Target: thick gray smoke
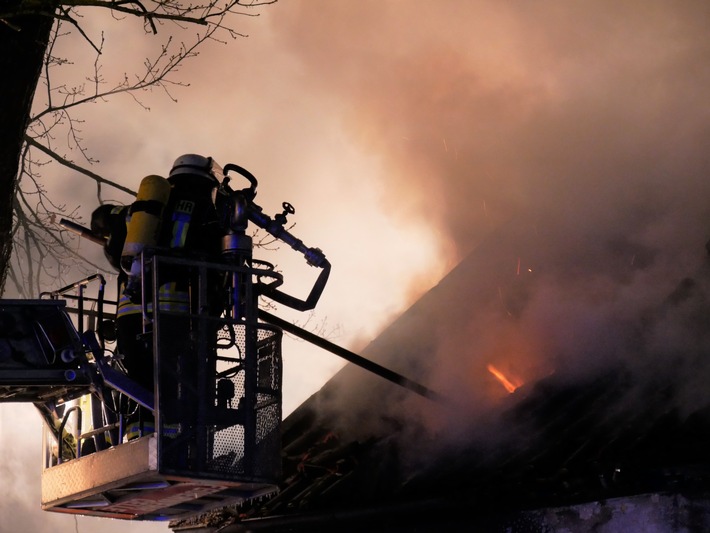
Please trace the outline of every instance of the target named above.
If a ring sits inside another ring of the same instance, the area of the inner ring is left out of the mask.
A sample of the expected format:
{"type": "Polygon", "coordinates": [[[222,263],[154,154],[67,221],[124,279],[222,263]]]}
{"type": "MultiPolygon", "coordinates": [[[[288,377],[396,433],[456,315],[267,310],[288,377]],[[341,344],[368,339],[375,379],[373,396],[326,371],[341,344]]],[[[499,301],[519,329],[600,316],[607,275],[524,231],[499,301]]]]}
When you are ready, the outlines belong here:
{"type": "Polygon", "coordinates": [[[662,218],[680,210],[688,222],[702,223],[707,213],[708,98],[710,43],[706,30],[710,9],[703,1],[678,5],[665,2],[644,3],[642,10],[636,2],[501,4],[497,2],[369,2],[358,3],[357,11],[329,1],[296,4],[278,32],[301,59],[314,88],[342,100],[343,118],[362,143],[383,159],[389,171],[387,204],[404,217],[425,216],[455,243],[460,257],[472,249],[493,226],[527,207],[556,212],[586,233],[639,235],[656,226],[662,218]]]}
{"type": "MultiPolygon", "coordinates": [[[[431,317],[418,342],[402,346],[402,338],[381,339],[367,350],[408,372],[451,394],[476,417],[486,410],[499,387],[486,370],[492,362],[517,382],[529,382],[555,371],[575,378],[620,362],[644,378],[672,367],[687,384],[678,396],[678,402],[706,402],[701,386],[710,369],[696,358],[708,350],[707,337],[689,319],[702,310],[706,256],[704,246],[710,235],[710,191],[708,147],[710,143],[710,40],[707,35],[710,7],[704,2],[501,3],[492,1],[458,2],[359,2],[356,7],[324,1],[292,5],[278,30],[285,44],[298,56],[314,90],[342,101],[342,119],[359,142],[380,157],[387,171],[385,203],[395,217],[426,218],[452,246],[456,260],[478,254],[467,275],[478,296],[457,301],[454,290],[431,317]],[[400,352],[408,350],[419,353],[413,362],[400,352]]],[[[378,396],[376,405],[352,392],[364,382],[357,380],[338,397],[368,412],[402,413],[403,405],[378,396]]],[[[431,419],[444,425],[447,418],[435,413],[431,419]]],[[[419,412],[410,399],[405,408],[419,412]]]]}

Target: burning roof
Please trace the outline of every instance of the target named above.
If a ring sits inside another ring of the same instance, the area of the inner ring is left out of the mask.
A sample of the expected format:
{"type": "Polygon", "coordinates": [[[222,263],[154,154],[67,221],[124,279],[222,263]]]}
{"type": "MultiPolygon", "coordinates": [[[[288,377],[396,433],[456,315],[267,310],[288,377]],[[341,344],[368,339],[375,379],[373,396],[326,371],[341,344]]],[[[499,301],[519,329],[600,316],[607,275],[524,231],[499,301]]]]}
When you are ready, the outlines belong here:
{"type": "MultiPolygon", "coordinates": [[[[573,242],[560,225],[545,226],[520,219],[490,238],[376,338],[362,354],[428,385],[448,399],[443,402],[430,402],[355,368],[347,367],[284,421],[283,452],[285,479],[277,497],[211,517],[225,532],[266,529],[270,531],[323,530],[436,530],[445,524],[451,531],[477,524],[493,531],[512,527],[520,521],[538,524],[588,516],[582,532],[598,526],[601,514],[611,523],[623,507],[618,497],[694,531],[705,531],[710,523],[710,506],[706,497],[710,481],[710,394],[705,384],[710,367],[707,320],[709,314],[707,258],[701,242],[688,260],[630,238],[589,244],[598,253],[586,255],[584,269],[560,252],[560,241],[573,242]],[[590,501],[606,507],[589,509],[590,501]]],[[[204,516],[178,530],[206,528],[204,516]]]]}

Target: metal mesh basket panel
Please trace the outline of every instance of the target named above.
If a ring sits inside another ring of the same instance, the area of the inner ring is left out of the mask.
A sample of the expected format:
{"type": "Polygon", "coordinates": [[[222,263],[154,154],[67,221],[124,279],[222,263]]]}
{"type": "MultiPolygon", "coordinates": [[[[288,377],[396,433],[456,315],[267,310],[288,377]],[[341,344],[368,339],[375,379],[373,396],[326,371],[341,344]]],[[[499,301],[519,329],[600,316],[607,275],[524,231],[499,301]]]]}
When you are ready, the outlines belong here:
{"type": "MultiPolygon", "coordinates": [[[[164,364],[160,379],[168,382],[167,387],[161,387],[161,401],[167,412],[162,430],[164,446],[163,469],[222,479],[248,481],[277,481],[281,474],[280,439],[282,379],[281,332],[271,328],[233,324],[223,321],[214,338],[207,340],[215,347],[204,350],[196,356],[206,361],[207,371],[201,376],[206,382],[202,387],[193,385],[195,376],[177,376],[178,383],[169,384],[172,379],[169,364],[164,364]],[[180,419],[177,437],[168,405],[178,405],[175,420],[180,419]],[[249,336],[255,345],[248,348],[249,336]],[[172,397],[177,391],[177,398],[172,397]]],[[[186,364],[185,370],[194,372],[194,368],[186,364]]],[[[160,336],[171,336],[171,331],[164,332],[160,336]]]]}

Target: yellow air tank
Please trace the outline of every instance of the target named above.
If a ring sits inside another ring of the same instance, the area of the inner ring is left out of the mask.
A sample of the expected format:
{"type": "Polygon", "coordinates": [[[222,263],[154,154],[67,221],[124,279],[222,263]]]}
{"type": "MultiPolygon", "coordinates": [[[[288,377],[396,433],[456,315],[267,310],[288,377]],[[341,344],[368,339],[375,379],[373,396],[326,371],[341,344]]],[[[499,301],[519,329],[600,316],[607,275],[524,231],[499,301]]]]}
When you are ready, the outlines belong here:
{"type": "Polygon", "coordinates": [[[124,271],[132,277],[140,277],[140,263],[136,260],[145,247],[157,246],[161,228],[163,210],[169,198],[171,186],[167,179],[156,175],[150,175],[142,179],[136,198],[131,207],[131,214],[127,229],[127,234],[122,252],[121,265],[124,271]]]}

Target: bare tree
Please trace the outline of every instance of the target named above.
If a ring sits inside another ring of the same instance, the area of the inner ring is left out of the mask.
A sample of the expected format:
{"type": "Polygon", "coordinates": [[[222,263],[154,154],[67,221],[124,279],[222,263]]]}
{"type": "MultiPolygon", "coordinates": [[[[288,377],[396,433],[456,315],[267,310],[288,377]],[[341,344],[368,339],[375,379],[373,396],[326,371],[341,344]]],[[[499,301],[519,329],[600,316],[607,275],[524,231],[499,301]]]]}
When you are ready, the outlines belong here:
{"type": "Polygon", "coordinates": [[[222,42],[244,36],[231,26],[236,16],[259,16],[253,8],[274,3],[278,0],[213,0],[183,2],[179,0],[8,0],[0,10],[0,71],[14,75],[0,85],[0,120],[3,125],[0,141],[0,296],[4,291],[7,277],[12,281],[19,294],[29,296],[39,291],[40,281],[58,283],[71,260],[73,235],[60,231],[54,222],[57,217],[75,218],[77,208],[52,202],[43,186],[43,175],[48,169],[61,165],[78,173],[94,184],[98,201],[102,203],[106,188],[131,193],[130,189],[90,170],[94,161],[84,146],[82,135],[83,125],[76,112],[84,105],[123,95],[131,97],[142,107],[141,92],[160,89],[172,100],[174,88],[185,84],[175,77],[181,64],[196,56],[204,42],[216,40],[222,42]],[[114,80],[107,80],[102,69],[102,57],[105,43],[103,34],[93,36],[83,21],[83,15],[99,9],[110,10],[114,17],[142,23],[146,36],[156,39],[155,53],[130,75],[125,74],[114,80]],[[57,73],[72,61],[56,53],[58,43],[70,36],[80,35],[94,55],[92,71],[86,73],[85,82],[77,86],[68,86],[57,81],[57,73]],[[197,29],[187,41],[174,36],[187,28],[197,29]]]}

